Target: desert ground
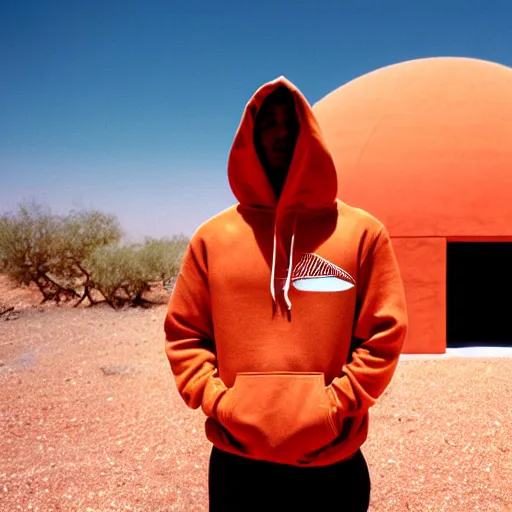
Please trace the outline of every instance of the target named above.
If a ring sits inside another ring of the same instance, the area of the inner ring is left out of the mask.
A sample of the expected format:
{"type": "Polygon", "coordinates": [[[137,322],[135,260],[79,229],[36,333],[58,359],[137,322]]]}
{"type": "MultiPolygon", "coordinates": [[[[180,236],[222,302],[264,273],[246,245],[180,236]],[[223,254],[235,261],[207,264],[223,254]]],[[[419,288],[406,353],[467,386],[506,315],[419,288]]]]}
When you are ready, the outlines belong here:
{"type": "MultiPolygon", "coordinates": [[[[157,297],[159,305],[148,309],[132,308],[115,311],[106,305],[74,308],[68,306],[40,305],[39,293],[31,288],[16,288],[5,276],[0,276],[0,303],[15,308],[0,316],[0,511],[150,511],[154,512],[175,511],[198,512],[207,510],[207,468],[210,446],[204,435],[202,412],[186,408],[176,390],[164,351],[163,328],[167,297],[163,291],[157,297]]],[[[498,358],[435,359],[401,360],[392,383],[371,411],[369,437],[362,448],[370,469],[372,481],[371,512],[416,512],[512,511],[512,359],[498,358]]]]}

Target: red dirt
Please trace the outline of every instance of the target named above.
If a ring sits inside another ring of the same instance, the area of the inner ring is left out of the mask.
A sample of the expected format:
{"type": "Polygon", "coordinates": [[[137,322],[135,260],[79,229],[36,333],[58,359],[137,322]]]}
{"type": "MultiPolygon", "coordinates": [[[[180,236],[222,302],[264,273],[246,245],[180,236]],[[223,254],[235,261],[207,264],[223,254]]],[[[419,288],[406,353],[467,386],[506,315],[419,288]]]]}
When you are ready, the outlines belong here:
{"type": "MultiPolygon", "coordinates": [[[[207,467],[210,445],[204,436],[202,412],[187,409],[177,394],[164,352],[162,327],[166,308],[112,310],[109,306],[79,307],[36,306],[40,299],[37,290],[16,289],[0,275],[0,301],[16,306],[17,319],[0,319],[0,511],[176,511],[207,511],[207,467]]],[[[510,359],[402,360],[390,388],[372,409],[369,440],[362,446],[372,475],[371,512],[512,511],[512,384],[510,359]]]]}

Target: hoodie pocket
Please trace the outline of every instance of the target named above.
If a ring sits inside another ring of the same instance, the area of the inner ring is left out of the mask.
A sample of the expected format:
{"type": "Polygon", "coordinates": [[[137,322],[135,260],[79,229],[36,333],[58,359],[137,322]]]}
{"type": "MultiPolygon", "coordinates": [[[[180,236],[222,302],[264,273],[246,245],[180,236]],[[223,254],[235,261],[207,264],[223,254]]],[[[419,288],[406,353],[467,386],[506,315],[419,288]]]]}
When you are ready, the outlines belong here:
{"type": "Polygon", "coordinates": [[[325,388],[325,379],[323,373],[270,372],[237,373],[234,384],[219,402],[218,415],[220,423],[245,450],[249,455],[286,463],[292,463],[307,459],[333,442],[339,435],[337,420],[336,406],[331,404],[325,388]]]}

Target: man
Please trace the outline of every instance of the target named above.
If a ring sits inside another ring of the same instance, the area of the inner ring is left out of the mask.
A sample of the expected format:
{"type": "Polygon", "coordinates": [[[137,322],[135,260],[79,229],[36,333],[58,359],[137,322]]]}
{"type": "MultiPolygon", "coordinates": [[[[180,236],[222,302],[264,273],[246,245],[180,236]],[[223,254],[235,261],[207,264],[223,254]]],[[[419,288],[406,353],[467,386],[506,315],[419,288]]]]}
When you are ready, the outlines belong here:
{"type": "Polygon", "coordinates": [[[292,83],[281,77],[259,88],[246,107],[229,156],[228,171],[230,185],[239,203],[202,224],[191,238],[165,319],[166,351],[180,396],[191,409],[201,407],[206,417],[204,432],[213,445],[209,468],[209,511],[318,511],[335,510],[355,512],[368,510],[370,495],[370,475],[360,447],[367,438],[369,410],[391,382],[406,335],[406,309],[402,282],[386,228],[369,214],[336,199],[337,179],[334,165],[308,102],[292,83]]]}

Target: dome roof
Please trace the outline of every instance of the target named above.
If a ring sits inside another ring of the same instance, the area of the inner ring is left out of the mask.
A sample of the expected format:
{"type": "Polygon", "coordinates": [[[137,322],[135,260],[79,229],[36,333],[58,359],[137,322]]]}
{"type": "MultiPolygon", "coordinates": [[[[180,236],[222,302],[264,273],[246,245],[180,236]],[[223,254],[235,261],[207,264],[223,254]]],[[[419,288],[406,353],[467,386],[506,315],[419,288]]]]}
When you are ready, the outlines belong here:
{"type": "Polygon", "coordinates": [[[339,184],[338,197],[347,203],[367,210],[385,223],[392,236],[434,236],[471,237],[512,236],[512,68],[478,59],[440,57],[409,61],[385,67],[357,78],[324,97],[313,108],[338,168],[339,184]]]}

